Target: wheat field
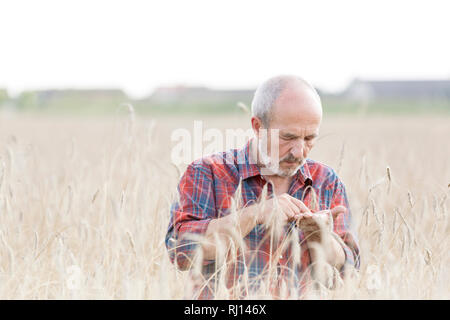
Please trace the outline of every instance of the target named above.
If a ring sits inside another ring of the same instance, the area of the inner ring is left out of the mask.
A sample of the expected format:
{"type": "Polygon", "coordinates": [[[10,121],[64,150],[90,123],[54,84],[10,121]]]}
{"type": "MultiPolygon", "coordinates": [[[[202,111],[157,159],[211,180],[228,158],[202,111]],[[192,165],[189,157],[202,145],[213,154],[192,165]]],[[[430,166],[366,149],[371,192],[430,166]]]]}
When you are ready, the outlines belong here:
{"type": "MultiPolygon", "coordinates": [[[[73,118],[0,114],[0,299],[182,299],[191,286],[187,272],[179,271],[170,263],[164,243],[169,217],[169,206],[174,198],[178,180],[184,168],[170,164],[171,141],[170,134],[176,128],[192,129],[194,120],[203,120],[205,128],[250,128],[250,118],[244,114],[221,116],[172,116],[142,117],[132,114],[98,118],[73,118]]],[[[353,228],[357,233],[361,249],[361,271],[334,290],[323,289],[309,298],[340,299],[450,299],[449,258],[449,200],[450,178],[449,118],[444,116],[394,116],[390,117],[338,116],[329,117],[325,115],[319,140],[309,157],[334,167],[346,186],[353,216],[353,228]]]]}

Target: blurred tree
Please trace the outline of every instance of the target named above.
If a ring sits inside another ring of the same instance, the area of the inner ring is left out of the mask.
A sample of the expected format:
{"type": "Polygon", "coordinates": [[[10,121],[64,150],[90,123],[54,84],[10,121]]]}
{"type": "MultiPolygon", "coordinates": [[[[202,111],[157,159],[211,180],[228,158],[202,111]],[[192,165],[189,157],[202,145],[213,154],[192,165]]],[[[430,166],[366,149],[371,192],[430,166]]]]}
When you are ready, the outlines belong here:
{"type": "Polygon", "coordinates": [[[8,93],[6,89],[0,88],[0,105],[1,105],[10,99],[8,93]]]}
{"type": "Polygon", "coordinates": [[[36,108],[37,104],[37,97],[35,92],[31,91],[25,91],[21,93],[17,99],[16,104],[19,109],[31,109],[36,108]]]}

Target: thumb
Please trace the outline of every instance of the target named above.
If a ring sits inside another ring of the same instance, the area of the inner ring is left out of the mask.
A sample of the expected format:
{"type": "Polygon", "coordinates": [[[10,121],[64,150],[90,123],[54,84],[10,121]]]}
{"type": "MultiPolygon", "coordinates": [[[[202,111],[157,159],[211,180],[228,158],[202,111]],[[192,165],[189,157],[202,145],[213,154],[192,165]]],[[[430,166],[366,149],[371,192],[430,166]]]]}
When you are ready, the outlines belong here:
{"type": "Polygon", "coordinates": [[[348,209],[344,206],[340,205],[331,209],[331,213],[333,217],[333,219],[335,219],[341,214],[345,213],[347,210],[348,209]]]}

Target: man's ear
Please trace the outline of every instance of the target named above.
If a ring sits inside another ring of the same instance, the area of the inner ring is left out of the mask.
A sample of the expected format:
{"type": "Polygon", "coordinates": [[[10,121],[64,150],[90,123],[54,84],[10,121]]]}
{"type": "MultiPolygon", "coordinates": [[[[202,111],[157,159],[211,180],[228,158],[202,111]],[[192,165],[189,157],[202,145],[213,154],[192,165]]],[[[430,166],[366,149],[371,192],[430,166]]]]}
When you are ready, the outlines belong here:
{"type": "Polygon", "coordinates": [[[251,119],[252,128],[256,137],[259,138],[259,131],[262,127],[262,121],[257,117],[253,116],[251,119]]]}

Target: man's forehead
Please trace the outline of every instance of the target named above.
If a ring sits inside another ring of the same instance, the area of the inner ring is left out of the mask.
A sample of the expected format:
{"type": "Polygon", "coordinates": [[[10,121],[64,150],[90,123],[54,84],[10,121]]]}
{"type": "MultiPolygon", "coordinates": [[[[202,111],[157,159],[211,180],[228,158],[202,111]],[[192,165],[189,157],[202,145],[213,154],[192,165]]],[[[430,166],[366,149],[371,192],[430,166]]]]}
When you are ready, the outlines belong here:
{"type": "Polygon", "coordinates": [[[277,129],[282,133],[288,133],[300,135],[309,135],[314,133],[318,134],[320,127],[321,123],[321,119],[320,115],[305,115],[303,116],[287,118],[289,117],[276,117],[272,120],[270,124],[270,128],[277,129]]]}
{"type": "Polygon", "coordinates": [[[284,135],[306,136],[313,135],[318,135],[319,133],[319,129],[320,129],[318,125],[315,124],[313,125],[299,127],[285,128],[278,128],[279,132],[279,134],[284,135]]]}

